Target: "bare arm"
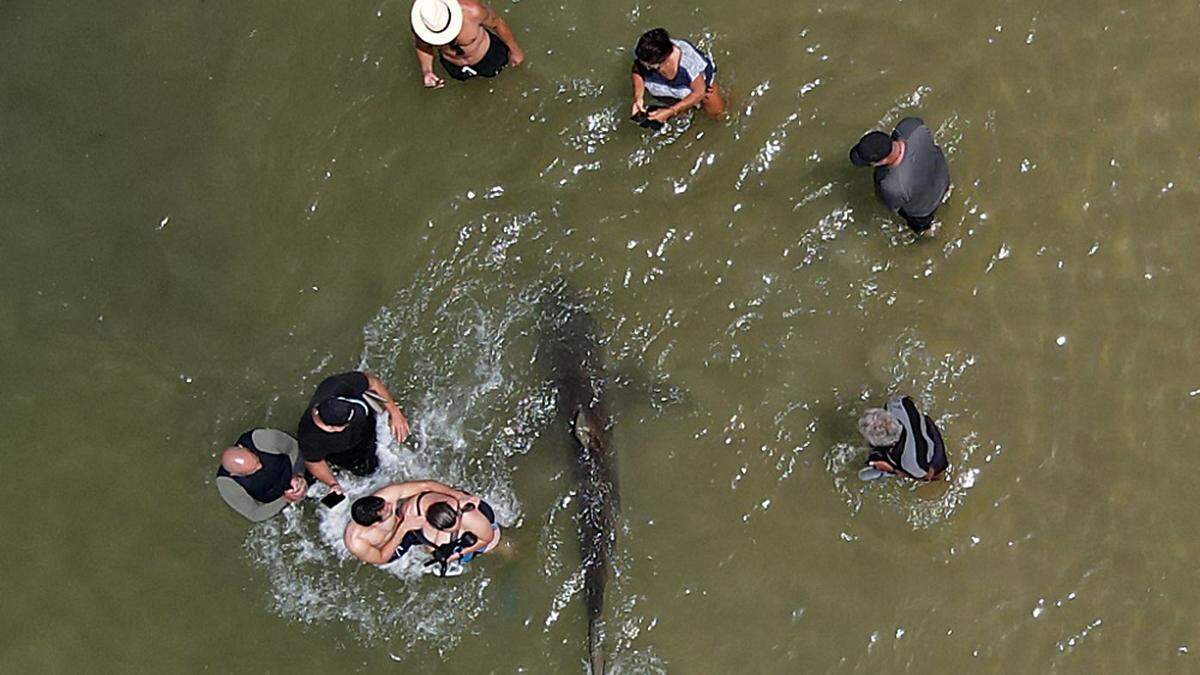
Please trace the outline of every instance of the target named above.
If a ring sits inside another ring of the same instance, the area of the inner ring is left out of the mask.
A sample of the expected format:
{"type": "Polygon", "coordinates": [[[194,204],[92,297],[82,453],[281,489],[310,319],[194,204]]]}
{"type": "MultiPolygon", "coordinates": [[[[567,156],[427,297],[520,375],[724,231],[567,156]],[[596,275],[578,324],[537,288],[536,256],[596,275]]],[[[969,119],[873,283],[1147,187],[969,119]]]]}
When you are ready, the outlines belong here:
{"type": "Polygon", "coordinates": [[[407,499],[425,492],[432,492],[450,495],[459,501],[477,505],[480,500],[476,497],[434,480],[421,480],[417,481],[409,481],[384,487],[373,494],[388,500],[400,500],[407,499]]]}
{"type": "Polygon", "coordinates": [[[691,92],[683,99],[666,109],[653,113],[651,117],[660,121],[665,121],[699,104],[706,94],[707,88],[707,84],[704,75],[702,74],[694,78],[691,84],[691,92]]]}
{"type": "Polygon", "coordinates": [[[435,48],[414,35],[414,44],[417,58],[423,77],[424,86],[431,88],[437,88],[444,85],[444,81],[434,73],[433,68],[435,53],[435,48]]]}
{"type": "Polygon", "coordinates": [[[377,547],[366,541],[347,535],[345,542],[348,550],[359,559],[366,563],[380,565],[390,562],[402,540],[405,532],[398,529],[396,533],[386,542],[381,546],[377,547]]]}
{"type": "Polygon", "coordinates": [[[501,39],[510,50],[509,63],[514,66],[520,65],[524,59],[524,54],[507,23],[493,10],[488,6],[469,0],[459,0],[464,12],[473,17],[483,26],[501,39]]]}
{"type": "Polygon", "coordinates": [[[633,104],[631,114],[634,115],[645,112],[644,96],[645,94],[645,83],[644,78],[639,74],[636,64],[632,67],[633,104]]]}
{"type": "Polygon", "coordinates": [[[330,487],[332,491],[344,494],[344,490],[340,484],[333,475],[327,463],[323,460],[316,462],[311,462],[305,461],[305,467],[316,479],[330,487]]]}
{"type": "Polygon", "coordinates": [[[395,402],[389,391],[379,378],[370,373],[364,373],[368,383],[368,391],[383,403],[389,417],[389,425],[397,441],[401,442],[409,435],[409,425],[406,418],[395,402]]]}
{"type": "Polygon", "coordinates": [[[492,548],[499,542],[500,534],[499,529],[494,529],[484,516],[476,511],[463,516],[463,529],[474,534],[477,538],[477,542],[473,545],[452,556],[450,560],[456,560],[472,552],[483,552],[492,548]]]}

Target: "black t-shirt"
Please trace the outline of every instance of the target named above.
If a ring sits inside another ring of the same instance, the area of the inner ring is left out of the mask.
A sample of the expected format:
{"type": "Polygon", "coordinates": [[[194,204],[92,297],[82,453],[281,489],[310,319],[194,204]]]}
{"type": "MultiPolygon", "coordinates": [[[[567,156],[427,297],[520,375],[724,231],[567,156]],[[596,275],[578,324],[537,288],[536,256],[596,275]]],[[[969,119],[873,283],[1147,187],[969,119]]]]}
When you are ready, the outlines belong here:
{"type": "Polygon", "coordinates": [[[262,465],[259,470],[248,476],[234,476],[220,466],[216,475],[233,478],[254,500],[264,504],[277,500],[289,489],[293,475],[291,459],[287,456],[258,450],[253,440],[253,430],[242,435],[236,444],[251,451],[258,457],[262,465]]]}
{"type": "Polygon", "coordinates": [[[371,410],[363,397],[368,388],[368,380],[362,372],[351,372],[329,377],[320,383],[299,423],[297,437],[303,458],[307,462],[321,462],[328,456],[356,449],[364,443],[374,439],[374,414],[355,414],[344,431],[331,433],[320,429],[312,419],[312,409],[329,398],[344,397],[361,401],[367,410],[371,410]]]}

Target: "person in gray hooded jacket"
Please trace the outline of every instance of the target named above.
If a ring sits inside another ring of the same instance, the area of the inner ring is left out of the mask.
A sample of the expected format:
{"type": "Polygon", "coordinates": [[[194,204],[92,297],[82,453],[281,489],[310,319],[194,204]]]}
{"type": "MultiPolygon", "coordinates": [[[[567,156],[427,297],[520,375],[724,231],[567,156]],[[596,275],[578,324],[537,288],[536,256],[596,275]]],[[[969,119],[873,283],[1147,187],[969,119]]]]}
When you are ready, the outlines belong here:
{"type": "Polygon", "coordinates": [[[231,508],[250,521],[259,522],[275,516],[289,504],[297,502],[304,498],[308,485],[304,475],[304,465],[297,441],[287,433],[273,429],[259,428],[244,433],[236,443],[223,451],[215,482],[222,498],[231,508]]]}

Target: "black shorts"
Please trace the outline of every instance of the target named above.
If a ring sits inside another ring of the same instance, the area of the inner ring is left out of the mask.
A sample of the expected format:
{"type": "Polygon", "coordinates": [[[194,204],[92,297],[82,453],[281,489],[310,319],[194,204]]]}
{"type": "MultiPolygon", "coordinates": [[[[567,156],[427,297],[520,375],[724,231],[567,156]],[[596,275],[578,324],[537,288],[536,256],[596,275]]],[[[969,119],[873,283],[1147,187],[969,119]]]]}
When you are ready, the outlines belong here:
{"type": "Polygon", "coordinates": [[[508,63],[510,51],[506,44],[491,31],[487,31],[490,42],[489,47],[483,58],[474,64],[467,66],[458,66],[447,61],[443,55],[439,55],[442,64],[451,78],[462,81],[478,76],[489,78],[494,77],[499,74],[508,63]]]}
{"type": "Polygon", "coordinates": [[[916,233],[921,233],[931,228],[936,214],[936,209],[928,215],[919,217],[910,216],[902,209],[898,212],[905,220],[909,227],[916,233]]]}

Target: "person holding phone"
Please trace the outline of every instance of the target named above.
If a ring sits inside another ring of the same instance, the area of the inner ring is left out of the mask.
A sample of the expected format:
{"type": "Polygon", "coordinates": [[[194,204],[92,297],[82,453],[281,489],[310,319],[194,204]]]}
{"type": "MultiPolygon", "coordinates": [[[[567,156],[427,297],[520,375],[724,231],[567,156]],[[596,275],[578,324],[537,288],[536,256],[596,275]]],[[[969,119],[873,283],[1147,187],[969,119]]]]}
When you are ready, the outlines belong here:
{"type": "Polygon", "coordinates": [[[304,498],[308,485],[304,472],[304,466],[296,440],[286,433],[275,429],[259,428],[244,433],[236,443],[223,451],[215,482],[221,497],[231,508],[250,521],[259,522],[275,516],[291,503],[295,503],[304,498]]]}
{"type": "Polygon", "coordinates": [[[711,118],[718,119],[724,115],[726,104],[722,95],[715,83],[716,67],[711,57],[687,40],[672,38],[664,28],[656,28],[642,34],[634,50],[635,57],[632,70],[633,101],[631,111],[634,121],[661,124],[698,106],[711,118]],[[645,100],[646,93],[662,101],[667,105],[647,107],[645,100]]]}
{"type": "Polygon", "coordinates": [[[409,433],[409,423],[380,379],[369,373],[355,371],[329,377],[320,383],[298,425],[298,439],[305,466],[315,479],[324,483],[334,492],[344,495],[344,489],[333,475],[330,465],[342,467],[360,476],[370,475],[378,466],[376,451],[375,410],[373,403],[377,402],[387,414],[390,430],[398,442],[403,442],[409,433]]]}

